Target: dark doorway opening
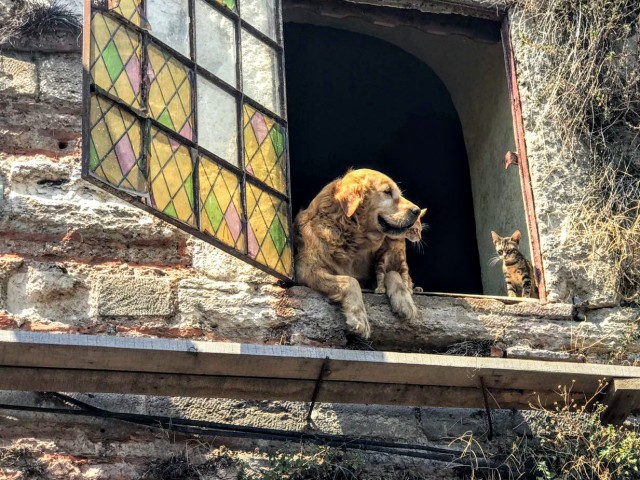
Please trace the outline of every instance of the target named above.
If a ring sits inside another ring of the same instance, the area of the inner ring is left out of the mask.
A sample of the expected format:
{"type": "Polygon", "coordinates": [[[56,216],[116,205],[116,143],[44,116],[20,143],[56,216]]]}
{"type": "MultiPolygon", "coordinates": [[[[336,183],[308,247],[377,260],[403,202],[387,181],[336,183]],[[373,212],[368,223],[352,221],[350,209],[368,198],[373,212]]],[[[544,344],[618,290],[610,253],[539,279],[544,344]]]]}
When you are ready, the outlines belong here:
{"type": "Polygon", "coordinates": [[[423,235],[426,246],[422,255],[409,246],[408,257],[410,272],[416,284],[428,291],[482,294],[482,287],[468,162],[459,118],[446,87],[427,65],[394,45],[366,35],[325,27],[288,23],[284,27],[291,167],[293,214],[305,207],[324,185],[342,174],[350,167],[375,169],[386,173],[398,183],[409,199],[428,210],[426,221],[430,228],[423,235]]]}

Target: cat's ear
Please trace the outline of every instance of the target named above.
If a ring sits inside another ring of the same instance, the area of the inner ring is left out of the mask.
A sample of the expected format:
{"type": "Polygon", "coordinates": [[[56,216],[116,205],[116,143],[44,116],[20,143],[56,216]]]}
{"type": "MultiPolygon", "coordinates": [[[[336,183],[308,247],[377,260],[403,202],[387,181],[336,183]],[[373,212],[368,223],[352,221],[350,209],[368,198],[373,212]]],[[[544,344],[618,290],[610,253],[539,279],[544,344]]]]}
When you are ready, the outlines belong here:
{"type": "Polygon", "coordinates": [[[491,233],[493,241],[494,244],[498,244],[500,241],[500,237],[495,231],[491,231],[491,233]]]}
{"type": "Polygon", "coordinates": [[[514,242],[519,244],[519,243],[521,239],[521,232],[518,230],[516,230],[512,235],[510,239],[514,242]]]}
{"type": "Polygon", "coordinates": [[[420,213],[419,218],[420,220],[427,212],[427,208],[423,208],[425,209],[422,209],[420,213]]]}
{"type": "Polygon", "coordinates": [[[337,184],[334,197],[339,203],[343,211],[348,218],[352,217],[364,199],[364,189],[362,185],[356,182],[351,182],[342,178],[337,184]]]}

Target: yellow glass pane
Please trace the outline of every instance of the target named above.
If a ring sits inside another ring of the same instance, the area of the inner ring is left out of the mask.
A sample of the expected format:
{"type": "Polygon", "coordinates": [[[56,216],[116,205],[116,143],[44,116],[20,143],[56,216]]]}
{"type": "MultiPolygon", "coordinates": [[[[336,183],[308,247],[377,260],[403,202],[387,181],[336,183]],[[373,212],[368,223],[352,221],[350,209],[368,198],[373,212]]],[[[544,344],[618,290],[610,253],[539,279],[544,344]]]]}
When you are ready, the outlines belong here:
{"type": "Polygon", "coordinates": [[[281,192],[286,192],[286,177],[285,172],[286,162],[285,129],[273,119],[255,109],[246,103],[243,108],[244,154],[244,165],[247,173],[262,181],[271,187],[281,192]]]}
{"type": "Polygon", "coordinates": [[[109,0],[109,10],[118,14],[137,26],[141,26],[143,17],[142,14],[142,0],[109,0]]]}
{"type": "Polygon", "coordinates": [[[192,140],[192,103],[191,99],[192,91],[189,70],[169,54],[164,52],[158,47],[152,44],[148,48],[149,67],[147,73],[150,84],[148,103],[150,116],[168,128],[179,133],[187,139],[192,140]]]}
{"type": "Polygon", "coordinates": [[[91,126],[89,156],[89,168],[91,173],[117,188],[129,192],[141,194],[146,192],[147,186],[144,174],[140,167],[141,147],[141,141],[142,135],[140,122],[132,115],[123,110],[110,101],[94,94],[91,98],[89,115],[91,126]]]}
{"type": "Polygon", "coordinates": [[[94,84],[135,108],[141,109],[141,41],[139,35],[113,19],[98,12],[93,15],[91,23],[91,43],[90,47],[91,67],[91,73],[94,84]]]}
{"type": "Polygon", "coordinates": [[[257,261],[287,276],[291,276],[291,254],[289,228],[287,220],[287,202],[247,182],[246,191],[248,226],[247,232],[248,238],[248,254],[257,261]],[[285,256],[290,258],[284,260],[285,256]]]}
{"type": "Polygon", "coordinates": [[[199,166],[200,204],[200,227],[203,232],[213,236],[224,243],[243,252],[245,251],[245,238],[241,222],[242,208],[239,181],[236,175],[206,157],[201,157],[199,166]]]}
{"type": "Polygon", "coordinates": [[[186,146],[169,137],[158,129],[152,127],[151,132],[150,150],[148,155],[149,167],[149,173],[151,181],[150,194],[150,203],[152,207],[165,214],[189,225],[195,226],[195,217],[193,211],[194,202],[193,179],[193,170],[190,152],[186,146]]]}

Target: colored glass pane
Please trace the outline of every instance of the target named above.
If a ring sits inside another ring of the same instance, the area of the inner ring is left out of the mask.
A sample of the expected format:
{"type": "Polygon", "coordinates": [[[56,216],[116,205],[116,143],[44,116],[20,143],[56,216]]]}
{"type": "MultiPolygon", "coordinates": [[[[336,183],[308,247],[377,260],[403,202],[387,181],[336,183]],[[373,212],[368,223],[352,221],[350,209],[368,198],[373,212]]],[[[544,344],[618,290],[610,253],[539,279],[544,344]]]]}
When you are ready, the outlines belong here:
{"type": "Polygon", "coordinates": [[[200,211],[200,227],[203,232],[213,236],[224,243],[241,251],[245,251],[245,243],[241,220],[242,212],[242,205],[239,181],[237,175],[205,157],[201,156],[199,165],[200,211]]]}
{"type": "Polygon", "coordinates": [[[286,189],[286,180],[285,129],[271,118],[258,111],[246,103],[243,108],[244,167],[247,173],[264,182],[278,191],[285,193],[286,189]]]}
{"type": "Polygon", "coordinates": [[[235,10],[236,8],[236,0],[216,0],[217,3],[231,10],[235,10]]]}
{"type": "Polygon", "coordinates": [[[189,38],[189,26],[190,20],[187,0],[147,0],[147,17],[150,27],[150,34],[166,44],[186,57],[190,57],[189,38]]]}
{"type": "Polygon", "coordinates": [[[158,129],[152,127],[148,159],[149,163],[150,193],[150,205],[159,211],[191,226],[195,226],[194,205],[194,189],[192,161],[190,151],[186,146],[174,140],[158,129]]]}
{"type": "Polygon", "coordinates": [[[148,56],[147,78],[150,85],[148,97],[148,108],[150,116],[169,128],[179,133],[189,140],[193,139],[192,107],[191,98],[192,93],[191,82],[191,76],[188,69],[181,62],[151,43],[147,48],[148,56]]]}
{"type": "Polygon", "coordinates": [[[277,115],[282,115],[280,88],[278,55],[276,51],[247,31],[243,29],[241,37],[242,47],[242,75],[244,93],[277,115]]]}
{"type": "Polygon", "coordinates": [[[140,165],[142,132],[140,122],[132,115],[119,108],[116,104],[104,98],[94,94],[91,98],[89,119],[91,127],[89,146],[89,168],[91,173],[116,188],[138,194],[146,192],[146,182],[140,165]]]}
{"type": "Polygon", "coordinates": [[[128,29],[122,24],[100,13],[96,13],[92,18],[91,25],[91,75],[95,84],[134,108],[141,109],[141,44],[139,35],[128,29]]]}
{"type": "Polygon", "coordinates": [[[144,16],[142,0],[109,0],[108,4],[110,12],[116,13],[135,25],[145,27],[147,22],[144,16]]]}
{"type": "Polygon", "coordinates": [[[241,10],[242,18],[262,33],[274,40],[278,40],[277,36],[279,21],[276,8],[276,0],[242,0],[241,10]]]}
{"type": "Polygon", "coordinates": [[[239,166],[238,152],[237,103],[235,98],[201,76],[198,76],[197,91],[198,100],[197,109],[199,132],[199,145],[236,166],[239,166]]]}
{"type": "Polygon", "coordinates": [[[247,182],[246,187],[246,198],[248,222],[247,234],[248,238],[248,255],[258,262],[286,276],[292,276],[292,251],[289,236],[287,203],[273,195],[247,182]]]}
{"type": "Polygon", "coordinates": [[[229,84],[236,86],[236,50],[235,27],[233,21],[223,15],[202,0],[196,0],[195,4],[196,30],[196,45],[197,63],[204,68],[229,84]]]}

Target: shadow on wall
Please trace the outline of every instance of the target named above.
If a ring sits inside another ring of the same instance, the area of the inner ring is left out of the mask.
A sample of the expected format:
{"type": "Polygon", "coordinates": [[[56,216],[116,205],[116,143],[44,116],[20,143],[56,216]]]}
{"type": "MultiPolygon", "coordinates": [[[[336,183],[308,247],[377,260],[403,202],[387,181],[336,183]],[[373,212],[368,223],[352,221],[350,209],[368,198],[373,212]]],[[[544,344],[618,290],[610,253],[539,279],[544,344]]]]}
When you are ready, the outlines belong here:
{"type": "Polygon", "coordinates": [[[431,68],[408,53],[384,41],[364,35],[331,28],[289,23],[285,25],[286,65],[293,207],[294,215],[309,202],[326,183],[343,174],[349,167],[378,169],[398,182],[407,197],[422,207],[429,207],[426,220],[430,227],[425,234],[426,250],[421,256],[414,249],[409,249],[409,261],[414,282],[426,290],[461,293],[482,293],[468,163],[459,118],[446,88],[431,68]]]}

